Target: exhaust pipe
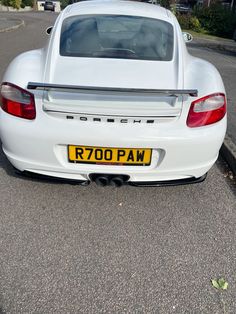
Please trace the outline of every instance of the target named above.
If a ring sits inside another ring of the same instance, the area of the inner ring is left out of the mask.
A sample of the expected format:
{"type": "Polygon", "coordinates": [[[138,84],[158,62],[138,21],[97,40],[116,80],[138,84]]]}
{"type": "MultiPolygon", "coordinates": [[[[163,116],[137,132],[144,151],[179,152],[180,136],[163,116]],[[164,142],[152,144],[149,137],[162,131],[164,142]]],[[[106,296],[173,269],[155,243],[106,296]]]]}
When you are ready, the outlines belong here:
{"type": "Polygon", "coordinates": [[[98,185],[104,187],[110,185],[108,186],[120,187],[125,184],[129,180],[129,176],[128,175],[124,175],[106,174],[102,174],[94,173],[89,175],[90,179],[90,180],[94,182],[98,185]]]}
{"type": "Polygon", "coordinates": [[[115,176],[117,177],[113,177],[110,181],[110,184],[113,186],[117,187],[121,187],[124,183],[124,181],[123,177],[119,176],[115,176]]]}
{"type": "Polygon", "coordinates": [[[104,187],[108,185],[109,185],[109,178],[106,176],[99,176],[94,180],[97,185],[104,187]]]}

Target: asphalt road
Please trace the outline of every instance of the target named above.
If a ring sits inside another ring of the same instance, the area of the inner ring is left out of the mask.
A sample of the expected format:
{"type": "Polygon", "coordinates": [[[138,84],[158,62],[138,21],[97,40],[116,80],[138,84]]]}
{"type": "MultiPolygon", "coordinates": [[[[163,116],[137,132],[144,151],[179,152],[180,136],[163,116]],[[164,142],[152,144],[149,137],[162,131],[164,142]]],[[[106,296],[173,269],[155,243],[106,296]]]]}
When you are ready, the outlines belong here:
{"type": "MultiPolygon", "coordinates": [[[[236,313],[236,202],[234,186],[227,177],[227,170],[221,160],[213,167],[204,183],[195,185],[159,188],[101,188],[94,185],[83,187],[45,181],[33,180],[16,176],[1,151],[0,156],[0,313],[176,313],[225,313],[236,313]],[[229,289],[222,294],[211,286],[210,279],[224,277],[229,283],[229,289]]],[[[16,14],[25,19],[26,26],[13,32],[0,34],[0,76],[10,60],[21,51],[41,47],[47,38],[43,31],[56,18],[53,13],[29,14],[16,14]]],[[[196,53],[206,53],[195,49],[196,53]]],[[[223,65],[225,56],[221,55],[222,61],[223,65]]]]}

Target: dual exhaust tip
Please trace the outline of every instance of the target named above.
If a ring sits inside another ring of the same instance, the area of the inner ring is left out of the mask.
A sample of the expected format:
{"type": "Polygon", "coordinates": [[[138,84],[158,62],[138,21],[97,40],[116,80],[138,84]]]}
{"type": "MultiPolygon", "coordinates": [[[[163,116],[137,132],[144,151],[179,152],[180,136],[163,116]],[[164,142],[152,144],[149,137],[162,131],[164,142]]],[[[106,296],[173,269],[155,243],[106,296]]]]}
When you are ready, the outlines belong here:
{"type": "Polygon", "coordinates": [[[130,176],[124,175],[118,175],[100,174],[93,174],[89,176],[92,182],[93,181],[99,186],[106,187],[104,186],[108,186],[121,187],[122,186],[128,181],[129,177],[130,176]]]}

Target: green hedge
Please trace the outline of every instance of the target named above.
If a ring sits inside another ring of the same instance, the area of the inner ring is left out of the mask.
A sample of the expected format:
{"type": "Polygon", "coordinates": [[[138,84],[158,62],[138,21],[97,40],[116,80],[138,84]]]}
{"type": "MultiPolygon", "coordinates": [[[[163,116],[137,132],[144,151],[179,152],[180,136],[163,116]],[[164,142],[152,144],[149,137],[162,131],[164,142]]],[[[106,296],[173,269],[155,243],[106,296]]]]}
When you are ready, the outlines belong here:
{"type": "Polygon", "coordinates": [[[195,6],[194,10],[193,11],[193,15],[197,17],[200,22],[201,26],[210,34],[225,37],[232,38],[234,29],[236,28],[236,14],[233,12],[228,8],[226,8],[219,3],[215,3],[208,7],[203,7],[195,6]]]}
{"type": "Polygon", "coordinates": [[[176,15],[180,25],[183,29],[189,29],[193,30],[197,32],[199,32],[203,31],[202,27],[200,22],[196,16],[192,16],[191,14],[178,14],[176,15]]]}
{"type": "Polygon", "coordinates": [[[232,12],[229,8],[226,8],[219,3],[213,3],[210,7],[200,6],[195,6],[191,14],[176,14],[177,18],[180,24],[183,29],[188,29],[193,30],[197,32],[203,32],[221,37],[232,38],[234,30],[236,29],[236,13],[232,12]]]}
{"type": "Polygon", "coordinates": [[[33,0],[22,0],[22,4],[25,6],[28,6],[33,7],[33,0]]]}
{"type": "Polygon", "coordinates": [[[19,9],[20,7],[22,8],[26,8],[24,7],[29,6],[33,7],[33,0],[1,0],[2,5],[14,7],[13,8],[19,9]]]}
{"type": "Polygon", "coordinates": [[[19,9],[21,5],[21,0],[1,0],[2,5],[14,7],[13,8],[19,9]]]}

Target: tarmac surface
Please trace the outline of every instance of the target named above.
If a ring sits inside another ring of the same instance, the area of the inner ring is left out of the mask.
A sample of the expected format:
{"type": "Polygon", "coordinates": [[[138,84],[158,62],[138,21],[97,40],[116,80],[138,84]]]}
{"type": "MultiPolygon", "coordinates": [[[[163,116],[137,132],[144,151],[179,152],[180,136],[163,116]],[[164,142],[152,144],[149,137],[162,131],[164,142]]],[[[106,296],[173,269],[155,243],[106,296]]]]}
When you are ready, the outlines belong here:
{"type": "Polygon", "coordinates": [[[21,19],[6,17],[0,17],[0,32],[12,31],[13,30],[24,25],[24,21],[21,19]]]}
{"type": "MultiPolygon", "coordinates": [[[[16,176],[0,148],[0,313],[14,314],[43,313],[89,313],[136,313],[178,314],[187,313],[236,313],[236,231],[236,206],[235,189],[229,177],[229,172],[220,158],[210,171],[207,179],[202,184],[161,188],[140,188],[124,187],[117,189],[109,187],[104,189],[92,184],[86,187],[30,179],[16,176]],[[222,293],[211,286],[211,279],[223,277],[229,282],[229,289],[222,293]]],[[[0,34],[1,41],[0,68],[0,77],[11,58],[23,51],[42,47],[46,42],[45,28],[54,22],[56,15],[49,13],[20,15],[25,21],[25,26],[13,32],[0,34]]],[[[205,52],[201,49],[193,47],[191,52],[197,55],[205,52]]],[[[213,57],[218,60],[216,52],[213,57]]]]}

